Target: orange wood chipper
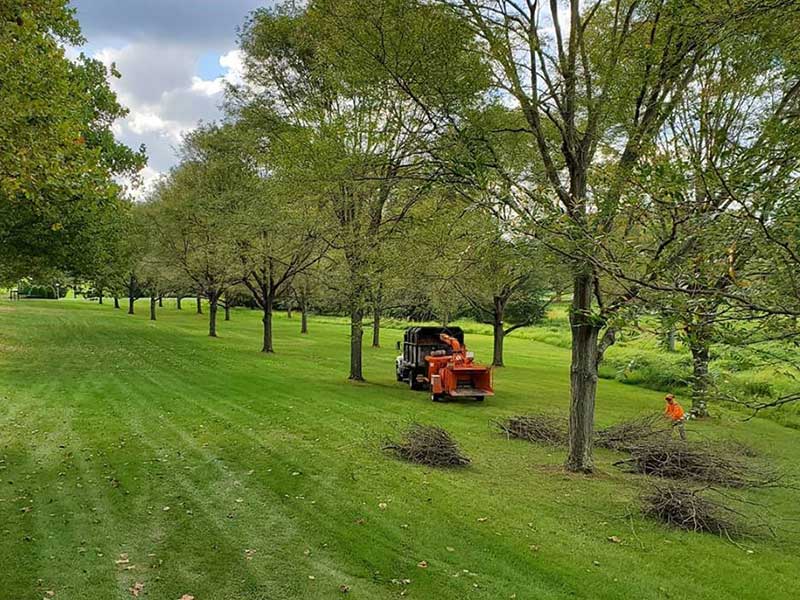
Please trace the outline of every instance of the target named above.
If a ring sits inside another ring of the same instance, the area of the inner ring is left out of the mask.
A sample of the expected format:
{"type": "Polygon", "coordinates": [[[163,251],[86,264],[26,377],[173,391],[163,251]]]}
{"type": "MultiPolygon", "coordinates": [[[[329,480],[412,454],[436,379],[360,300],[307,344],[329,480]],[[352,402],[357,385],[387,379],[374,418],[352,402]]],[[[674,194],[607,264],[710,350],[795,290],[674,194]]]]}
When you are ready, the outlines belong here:
{"type": "Polygon", "coordinates": [[[491,367],[474,363],[473,354],[465,349],[463,331],[457,327],[412,327],[405,331],[402,349],[403,353],[396,358],[396,370],[397,380],[407,382],[412,390],[425,389],[431,392],[431,400],[442,401],[452,398],[472,398],[481,400],[494,394],[491,367]]]}

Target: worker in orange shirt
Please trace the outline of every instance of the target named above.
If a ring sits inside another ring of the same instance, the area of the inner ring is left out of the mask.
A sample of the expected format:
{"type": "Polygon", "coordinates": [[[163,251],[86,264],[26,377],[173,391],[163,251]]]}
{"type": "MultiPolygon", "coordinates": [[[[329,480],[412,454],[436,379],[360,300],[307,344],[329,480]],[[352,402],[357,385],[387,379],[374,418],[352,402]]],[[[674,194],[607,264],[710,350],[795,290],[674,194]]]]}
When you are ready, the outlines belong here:
{"type": "Polygon", "coordinates": [[[678,429],[681,440],[686,440],[686,434],[684,424],[685,419],[686,421],[686,415],[680,404],[674,399],[674,395],[670,393],[665,396],[666,407],[665,408],[665,416],[671,419],[673,427],[678,429]]]}

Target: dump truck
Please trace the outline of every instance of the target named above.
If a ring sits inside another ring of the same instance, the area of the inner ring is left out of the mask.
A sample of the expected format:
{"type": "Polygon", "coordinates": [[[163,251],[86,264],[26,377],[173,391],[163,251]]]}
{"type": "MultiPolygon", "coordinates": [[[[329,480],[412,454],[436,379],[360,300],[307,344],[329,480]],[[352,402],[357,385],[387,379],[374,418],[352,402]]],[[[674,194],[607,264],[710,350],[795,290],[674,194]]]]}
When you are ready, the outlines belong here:
{"type": "Polygon", "coordinates": [[[459,327],[411,327],[405,331],[402,346],[402,354],[396,358],[396,376],[398,381],[407,383],[412,390],[428,390],[433,401],[444,401],[455,398],[472,398],[481,400],[494,394],[491,367],[475,363],[473,353],[467,351],[464,341],[464,333],[459,327]]]}

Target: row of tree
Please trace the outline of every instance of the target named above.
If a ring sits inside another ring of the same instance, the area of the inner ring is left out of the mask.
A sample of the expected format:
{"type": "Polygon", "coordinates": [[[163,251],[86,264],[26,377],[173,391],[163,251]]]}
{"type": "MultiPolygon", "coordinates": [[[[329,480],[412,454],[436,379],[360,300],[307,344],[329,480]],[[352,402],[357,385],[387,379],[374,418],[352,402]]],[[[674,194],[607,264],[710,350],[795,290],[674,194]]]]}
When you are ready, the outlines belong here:
{"type": "Polygon", "coordinates": [[[503,364],[502,340],[511,329],[536,321],[550,301],[568,290],[572,350],[569,470],[591,471],[594,408],[599,365],[620,331],[656,314],[665,332],[680,332],[694,359],[694,411],[705,415],[711,344],[724,340],[741,343],[796,336],[800,301],[800,202],[798,192],[800,125],[800,5],[788,0],[570,0],[566,3],[507,0],[315,0],[253,11],[240,31],[245,80],[228,90],[224,123],[201,128],[186,139],[181,162],[148,199],[105,223],[101,260],[92,276],[98,287],[146,291],[153,298],[187,289],[209,299],[210,335],[216,335],[216,306],[239,289],[264,313],[263,351],[273,352],[272,308],[291,293],[306,307],[313,302],[350,316],[350,379],[361,380],[364,319],[371,316],[377,345],[381,315],[397,310],[409,317],[434,316],[445,323],[465,306],[495,329],[495,364],[503,364]]]}

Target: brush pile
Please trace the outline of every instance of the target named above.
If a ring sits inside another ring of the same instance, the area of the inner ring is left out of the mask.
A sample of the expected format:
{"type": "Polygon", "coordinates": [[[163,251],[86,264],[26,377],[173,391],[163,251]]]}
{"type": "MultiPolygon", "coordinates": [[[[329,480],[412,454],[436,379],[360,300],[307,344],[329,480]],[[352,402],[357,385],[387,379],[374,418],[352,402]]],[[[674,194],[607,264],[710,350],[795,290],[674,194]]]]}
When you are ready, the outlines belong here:
{"type": "Polygon", "coordinates": [[[463,454],[454,440],[445,430],[439,427],[416,423],[412,423],[400,433],[399,441],[387,440],[383,446],[383,450],[392,452],[402,459],[422,465],[444,467],[468,465],[471,461],[468,457],[463,454]]]}
{"type": "Polygon", "coordinates": [[[626,471],[676,480],[705,482],[735,488],[766,487],[779,481],[779,474],[764,465],[759,465],[745,460],[740,453],[733,453],[727,445],[695,442],[691,443],[670,439],[648,442],[629,448],[630,458],[614,463],[626,471]]]}
{"type": "Polygon", "coordinates": [[[494,425],[509,438],[515,438],[537,443],[559,446],[565,445],[568,440],[568,424],[566,419],[551,415],[539,414],[537,415],[524,415],[495,420],[494,425]]]}
{"type": "Polygon", "coordinates": [[[739,513],[719,502],[700,493],[702,490],[670,484],[656,483],[641,496],[642,509],[645,516],[658,520],[668,525],[689,531],[700,532],[707,532],[731,537],[742,532],[742,526],[738,520],[739,513]]]}
{"type": "Polygon", "coordinates": [[[635,447],[647,443],[660,443],[664,440],[668,441],[672,434],[672,425],[661,413],[654,413],[621,422],[603,429],[598,430],[595,435],[595,444],[599,447],[628,452],[635,447]]]}

